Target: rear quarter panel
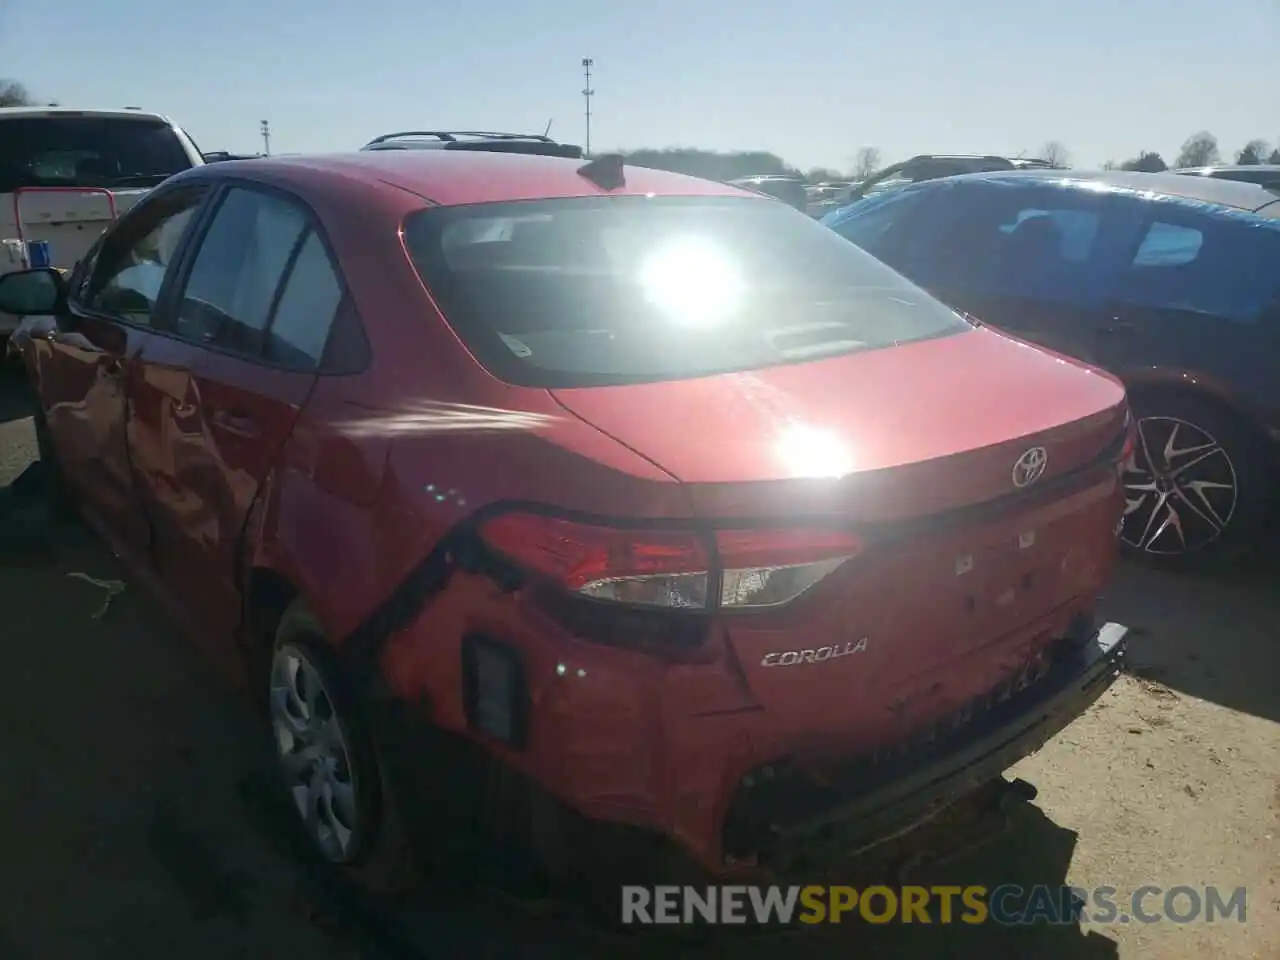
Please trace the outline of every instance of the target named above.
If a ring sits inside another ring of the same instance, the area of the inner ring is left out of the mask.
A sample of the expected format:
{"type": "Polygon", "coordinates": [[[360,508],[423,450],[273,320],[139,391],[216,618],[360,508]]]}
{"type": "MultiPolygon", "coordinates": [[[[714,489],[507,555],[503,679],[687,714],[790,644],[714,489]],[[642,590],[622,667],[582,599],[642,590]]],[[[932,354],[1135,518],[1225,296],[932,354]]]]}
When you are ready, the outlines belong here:
{"type": "Polygon", "coordinates": [[[399,227],[405,215],[426,205],[420,197],[353,182],[349,191],[307,190],[307,178],[292,176],[280,185],[307,199],[324,224],[371,347],[371,366],[358,374],[321,376],[252,515],[244,550],[246,571],[257,567],[275,570],[303,592],[332,640],[341,641],[427,556],[442,534],[484,504],[512,497],[571,503],[605,512],[630,497],[642,497],[643,480],[663,489],[676,487],[669,476],[565,411],[543,390],[513,387],[493,378],[472,358],[432,304],[400,241],[399,227]],[[622,493],[598,482],[601,474],[635,477],[635,487],[622,493]]]}

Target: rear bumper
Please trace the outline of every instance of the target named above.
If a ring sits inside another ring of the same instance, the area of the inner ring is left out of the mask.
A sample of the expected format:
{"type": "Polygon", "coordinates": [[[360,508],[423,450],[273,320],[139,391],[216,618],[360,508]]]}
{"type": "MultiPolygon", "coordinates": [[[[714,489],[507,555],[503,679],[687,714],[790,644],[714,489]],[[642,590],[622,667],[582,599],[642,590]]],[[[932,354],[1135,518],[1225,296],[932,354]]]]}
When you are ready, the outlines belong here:
{"type": "Polygon", "coordinates": [[[1038,749],[1092,705],[1114,683],[1123,666],[1128,628],[1111,622],[1098,629],[1083,626],[1063,639],[1049,671],[1025,689],[1004,686],[967,708],[963,721],[941,724],[924,743],[919,736],[886,757],[856,760],[824,773],[821,784],[802,769],[757,765],[727,793],[723,817],[709,821],[703,833],[683,833],[652,820],[645,824],[584,802],[590,798],[522,774],[471,738],[442,730],[417,709],[396,697],[380,699],[370,717],[389,780],[416,848],[433,858],[441,854],[443,845],[460,844],[467,870],[477,866],[495,833],[534,853],[534,859],[543,864],[552,844],[556,857],[607,861],[607,868],[661,883],[673,862],[694,866],[701,876],[809,875],[830,865],[847,864],[853,855],[902,835],[965,798],[1038,749]]]}
{"type": "Polygon", "coordinates": [[[927,743],[905,746],[889,759],[876,763],[861,761],[825,778],[821,787],[801,771],[761,770],[744,780],[726,818],[724,840],[726,866],[737,862],[781,872],[809,868],[864,850],[923,821],[967,795],[1041,747],[1087,709],[1113,684],[1123,667],[1128,628],[1109,622],[1056,661],[1048,675],[1031,687],[1016,694],[993,693],[986,703],[975,705],[977,717],[948,735],[934,735],[927,743]]]}

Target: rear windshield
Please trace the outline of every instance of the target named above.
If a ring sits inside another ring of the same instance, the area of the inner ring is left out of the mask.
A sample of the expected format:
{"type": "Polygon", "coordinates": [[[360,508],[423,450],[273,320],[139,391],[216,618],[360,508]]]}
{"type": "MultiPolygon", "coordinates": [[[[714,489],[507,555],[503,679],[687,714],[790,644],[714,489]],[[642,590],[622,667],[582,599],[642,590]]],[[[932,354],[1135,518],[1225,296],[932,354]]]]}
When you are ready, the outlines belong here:
{"type": "Polygon", "coordinates": [[[192,165],[178,137],[167,123],[151,118],[37,116],[0,119],[0,194],[25,186],[122,187],[154,185],[192,165]]]}
{"type": "Polygon", "coordinates": [[[589,198],[432,208],[411,215],[405,223],[405,241],[414,264],[457,333],[485,366],[508,382],[553,388],[666,380],[732,372],[880,348],[954,333],[969,328],[956,314],[836,233],[782,204],[755,198],[589,198]]]}

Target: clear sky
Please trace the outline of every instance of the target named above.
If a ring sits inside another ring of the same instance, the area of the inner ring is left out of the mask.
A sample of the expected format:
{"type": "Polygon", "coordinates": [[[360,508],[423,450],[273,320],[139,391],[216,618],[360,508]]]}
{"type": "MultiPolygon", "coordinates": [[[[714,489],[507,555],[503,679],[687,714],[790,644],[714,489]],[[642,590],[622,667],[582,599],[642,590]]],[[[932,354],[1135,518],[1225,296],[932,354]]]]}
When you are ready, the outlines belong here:
{"type": "Polygon", "coordinates": [[[355,149],[378,133],[407,128],[542,129],[550,118],[554,137],[583,142],[582,57],[595,59],[592,148],[685,146],[772,150],[795,165],[848,167],[859,146],[879,146],[886,163],[919,152],[1034,153],[1049,138],[1064,142],[1079,167],[1155,149],[1171,161],[1187,135],[1206,128],[1232,153],[1250,138],[1280,139],[1280,0],[1069,0],[882,0],[878,2],[710,0],[529,0],[461,0],[452,4],[402,0],[0,0],[0,75],[20,80],[42,99],[73,106],[136,106],[169,114],[206,150],[257,151],[259,120],[271,120],[273,153],[355,149]]]}

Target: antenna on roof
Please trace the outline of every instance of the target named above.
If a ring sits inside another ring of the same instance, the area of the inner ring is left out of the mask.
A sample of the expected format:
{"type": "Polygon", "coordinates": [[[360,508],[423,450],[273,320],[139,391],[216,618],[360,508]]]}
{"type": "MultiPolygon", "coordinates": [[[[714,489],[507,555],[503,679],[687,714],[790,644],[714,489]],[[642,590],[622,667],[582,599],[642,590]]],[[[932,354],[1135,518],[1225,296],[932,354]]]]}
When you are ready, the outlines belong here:
{"type": "Polygon", "coordinates": [[[615,190],[625,185],[624,158],[621,154],[613,153],[599,155],[577,169],[578,174],[604,190],[615,190]]]}
{"type": "Polygon", "coordinates": [[[553,122],[553,118],[549,119],[544,130],[543,137],[549,137],[549,133],[553,122]]]}

